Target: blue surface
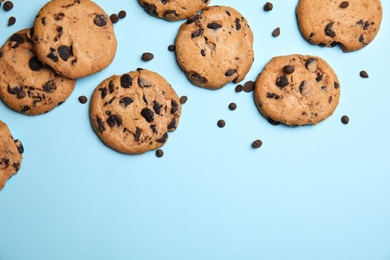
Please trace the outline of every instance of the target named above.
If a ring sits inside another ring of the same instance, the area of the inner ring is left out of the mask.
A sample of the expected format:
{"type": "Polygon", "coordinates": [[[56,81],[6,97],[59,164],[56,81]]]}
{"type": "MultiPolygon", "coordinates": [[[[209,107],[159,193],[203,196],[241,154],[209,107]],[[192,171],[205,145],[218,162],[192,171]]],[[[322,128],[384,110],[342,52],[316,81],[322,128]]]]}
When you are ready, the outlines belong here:
{"type": "MultiPolygon", "coordinates": [[[[295,128],[270,125],[258,112],[253,102],[252,93],[235,93],[233,83],[218,91],[201,89],[191,84],[177,66],[174,55],[166,49],[172,43],[182,21],[170,23],[147,15],[135,0],[97,1],[109,15],[126,9],[127,17],[115,24],[118,46],[117,55],[111,65],[102,72],[79,80],[75,90],[66,103],[45,115],[30,117],[11,111],[0,101],[0,119],[8,124],[14,136],[23,142],[25,150],[21,171],[7,182],[6,186],[0,193],[0,260],[71,259],[348,259],[390,260],[390,219],[389,104],[390,88],[388,83],[390,34],[390,0],[382,1],[384,11],[381,29],[373,42],[363,50],[345,54],[338,48],[330,49],[310,45],[300,36],[295,17],[296,1],[273,0],[274,8],[270,13],[262,10],[265,1],[212,0],[210,4],[231,5],[247,18],[255,36],[255,63],[244,81],[253,80],[273,56],[296,53],[317,55],[325,59],[336,71],[341,83],[341,101],[333,116],[318,125],[295,128]],[[163,148],[165,156],[158,159],[153,152],[135,156],[120,154],[106,147],[93,132],[88,117],[88,104],[79,104],[79,95],[90,96],[97,85],[108,76],[134,70],[139,67],[154,70],[166,78],[180,96],[188,95],[179,126],[163,148]],[[156,57],[148,63],[140,60],[142,52],[152,52],[156,57]],[[264,145],[259,149],[251,149],[251,142],[260,138],[264,145]],[[270,35],[277,26],[281,28],[281,37],[275,38],[270,35]],[[342,115],[350,116],[350,123],[344,126],[340,121],[342,115]],[[226,128],[220,129],[216,124],[219,119],[226,120],[226,128]],[[370,74],[368,79],[361,78],[358,73],[364,69],[370,74]],[[236,112],[228,109],[229,102],[237,102],[236,112]]],[[[45,1],[14,0],[15,7],[9,12],[0,9],[0,41],[2,45],[13,32],[31,26],[35,15],[45,1]],[[17,20],[15,25],[7,27],[8,18],[12,14],[17,20]]]]}

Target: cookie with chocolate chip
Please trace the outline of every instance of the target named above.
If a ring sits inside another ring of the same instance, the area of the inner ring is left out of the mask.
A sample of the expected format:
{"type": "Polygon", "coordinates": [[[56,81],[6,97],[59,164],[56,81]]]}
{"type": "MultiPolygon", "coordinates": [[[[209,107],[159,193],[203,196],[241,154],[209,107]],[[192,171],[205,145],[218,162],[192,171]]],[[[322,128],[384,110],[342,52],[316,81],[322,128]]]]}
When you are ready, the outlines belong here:
{"type": "Polygon", "coordinates": [[[21,164],[23,158],[22,153],[23,155],[24,150],[23,146],[20,140],[13,138],[9,128],[5,123],[0,120],[0,191],[4,188],[6,181],[20,170],[21,164]]]}
{"type": "Polygon", "coordinates": [[[145,11],[152,16],[164,19],[168,21],[174,21],[186,19],[194,16],[209,4],[210,0],[165,0],[139,0],[139,2],[145,11]]]}
{"type": "Polygon", "coordinates": [[[260,112],[270,123],[275,124],[281,123],[291,126],[314,125],[324,120],[333,114],[339,103],[340,91],[340,84],[336,74],[327,62],[319,57],[314,56],[293,54],[295,55],[281,56],[275,57],[270,60],[256,79],[254,94],[255,103],[260,112]]]}
{"type": "Polygon", "coordinates": [[[382,8],[380,0],[350,0],[346,1],[340,0],[325,0],[321,1],[305,0],[300,0],[296,8],[297,19],[301,33],[306,40],[313,44],[323,46],[332,47],[339,45],[344,52],[349,52],[358,50],[371,43],[379,31],[382,19],[382,8]]]}
{"type": "Polygon", "coordinates": [[[35,19],[34,26],[34,31],[32,37],[37,55],[41,62],[50,66],[60,75],[73,79],[84,77],[100,71],[107,67],[111,63],[115,56],[117,47],[117,43],[112,22],[107,14],[102,8],[92,1],[88,0],[52,0],[42,7],[35,19]]]}
{"type": "Polygon", "coordinates": [[[246,19],[236,10],[231,7],[225,6],[208,6],[200,14],[188,20],[181,25],[175,41],[177,62],[188,78],[195,85],[209,89],[218,89],[230,82],[236,83],[243,80],[253,64],[254,57],[253,44],[253,34],[246,19]]]}
{"type": "Polygon", "coordinates": [[[64,102],[71,94],[75,86],[76,81],[58,75],[50,68],[44,65],[39,61],[35,52],[33,44],[27,36],[29,29],[24,29],[13,34],[0,49],[0,99],[10,108],[18,112],[29,115],[36,115],[45,113],[52,110],[56,107],[64,102]]]}
{"type": "Polygon", "coordinates": [[[122,75],[114,75],[106,79],[94,90],[90,104],[90,118],[93,130],[106,145],[119,152],[129,154],[139,154],[156,149],[164,145],[168,138],[168,132],[174,131],[178,126],[181,113],[181,106],[179,98],[169,83],[160,74],[144,69],[138,69],[137,71],[126,73],[122,75]]]}

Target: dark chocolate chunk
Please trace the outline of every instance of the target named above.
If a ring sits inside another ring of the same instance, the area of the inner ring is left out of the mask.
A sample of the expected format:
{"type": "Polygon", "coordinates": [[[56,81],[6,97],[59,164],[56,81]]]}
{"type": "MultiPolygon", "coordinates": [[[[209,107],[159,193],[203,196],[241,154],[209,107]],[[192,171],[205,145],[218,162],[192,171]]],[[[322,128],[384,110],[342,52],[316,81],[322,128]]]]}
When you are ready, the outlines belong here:
{"type": "Polygon", "coordinates": [[[343,8],[347,8],[349,6],[349,2],[347,1],[343,1],[342,3],[341,1],[340,7],[343,8]]]}
{"type": "Polygon", "coordinates": [[[159,115],[161,112],[161,108],[164,106],[160,104],[156,101],[153,101],[153,109],[155,113],[159,115]]]}
{"type": "Polygon", "coordinates": [[[308,84],[306,80],[303,80],[299,88],[300,92],[302,95],[306,95],[307,94],[306,90],[307,91],[308,84]]]}
{"type": "Polygon", "coordinates": [[[56,14],[55,13],[54,17],[56,21],[58,21],[62,20],[65,15],[65,14],[61,12],[56,14]]]}
{"type": "Polygon", "coordinates": [[[134,138],[136,142],[139,142],[140,141],[141,133],[142,135],[142,130],[137,127],[136,130],[136,132],[134,138]]]}
{"type": "Polygon", "coordinates": [[[295,67],[291,65],[286,65],[283,67],[283,71],[287,74],[291,74],[295,71],[295,67]]]}
{"type": "Polygon", "coordinates": [[[191,76],[191,78],[198,81],[202,84],[206,83],[207,82],[206,78],[203,77],[199,74],[195,72],[195,74],[194,72],[191,76]]]}
{"type": "Polygon", "coordinates": [[[181,104],[185,104],[187,102],[188,98],[187,96],[181,96],[180,98],[180,102],[181,104]]]}
{"type": "Polygon", "coordinates": [[[144,61],[149,61],[153,59],[154,57],[154,55],[153,54],[149,52],[146,52],[142,54],[141,59],[144,61]]]}
{"type": "Polygon", "coordinates": [[[22,143],[17,139],[14,141],[17,147],[17,149],[19,153],[19,154],[23,154],[24,152],[24,148],[22,143]]]}
{"type": "Polygon", "coordinates": [[[114,127],[116,125],[118,127],[122,125],[122,119],[119,115],[113,114],[112,114],[108,117],[107,122],[107,123],[110,127],[114,127]]]}
{"type": "Polygon", "coordinates": [[[81,97],[80,95],[78,99],[81,104],[83,104],[87,103],[88,100],[86,96],[82,95],[81,97]]]}
{"type": "Polygon", "coordinates": [[[229,110],[233,111],[236,110],[237,106],[236,103],[232,102],[231,102],[228,107],[229,109],[229,110]]]}
{"type": "Polygon", "coordinates": [[[250,80],[246,82],[245,83],[243,87],[243,90],[247,93],[249,93],[253,91],[255,86],[255,82],[250,80]]]}
{"type": "Polygon", "coordinates": [[[46,56],[54,62],[58,62],[58,57],[55,52],[55,49],[51,48],[50,49],[50,53],[46,56]]]}
{"type": "Polygon", "coordinates": [[[97,123],[99,132],[104,132],[105,130],[105,128],[104,123],[100,117],[97,117],[97,123]]]}
{"type": "Polygon", "coordinates": [[[166,17],[170,17],[168,16],[173,15],[177,17],[180,15],[174,10],[167,10],[166,13],[165,11],[163,16],[166,17]]]}
{"type": "Polygon", "coordinates": [[[209,23],[207,26],[207,28],[212,29],[218,29],[222,27],[222,25],[218,23],[212,22],[214,23],[209,23]]]}
{"type": "Polygon", "coordinates": [[[276,100],[280,98],[280,96],[274,93],[271,93],[267,92],[266,95],[267,98],[272,99],[276,99],[276,100]]]}
{"type": "Polygon", "coordinates": [[[273,30],[272,35],[273,37],[277,37],[280,36],[280,27],[277,27],[277,28],[273,30]]]}
{"type": "Polygon", "coordinates": [[[168,0],[162,0],[160,1],[164,4],[167,4],[168,2],[168,0]]]}
{"type": "Polygon", "coordinates": [[[331,22],[327,24],[325,28],[325,31],[326,35],[327,35],[333,38],[334,37],[337,35],[335,33],[332,29],[332,27],[334,23],[332,22],[331,22]]]}
{"type": "Polygon", "coordinates": [[[203,30],[202,29],[198,29],[198,30],[194,32],[191,34],[191,38],[195,38],[200,36],[203,32],[203,30]]]}
{"type": "Polygon", "coordinates": [[[37,56],[32,56],[34,57],[31,57],[29,61],[29,65],[30,69],[34,71],[38,71],[43,68],[43,64],[38,60],[37,56]]]}
{"type": "Polygon", "coordinates": [[[153,121],[154,119],[154,112],[148,108],[144,108],[143,110],[142,108],[141,114],[144,119],[149,123],[153,121]]]}
{"type": "Polygon", "coordinates": [[[29,109],[30,111],[30,107],[28,105],[24,105],[21,110],[22,113],[24,113],[28,111],[29,109]]]}
{"type": "Polygon", "coordinates": [[[252,144],[252,148],[260,148],[262,146],[263,142],[262,141],[258,139],[258,140],[253,141],[252,144]]]}
{"type": "Polygon", "coordinates": [[[359,75],[363,78],[369,78],[369,76],[367,72],[363,70],[361,71],[360,71],[359,75]]]}
{"type": "Polygon", "coordinates": [[[98,27],[102,27],[106,25],[107,23],[107,19],[104,14],[99,14],[95,16],[94,21],[95,25],[100,26],[98,27]]]}
{"type": "Polygon", "coordinates": [[[337,89],[340,87],[339,83],[335,82],[334,83],[334,88],[337,89]]]}
{"type": "Polygon", "coordinates": [[[4,10],[6,11],[10,11],[14,6],[12,2],[10,1],[6,1],[3,6],[4,10]]]}
{"type": "Polygon", "coordinates": [[[21,90],[17,93],[17,97],[20,99],[22,99],[26,96],[26,92],[22,90],[21,90]]]}
{"type": "Polygon", "coordinates": [[[101,91],[101,99],[104,99],[106,97],[107,93],[107,88],[105,87],[101,88],[99,88],[99,91],[101,91]]]}
{"type": "Polygon", "coordinates": [[[322,79],[323,78],[323,74],[319,73],[318,72],[316,79],[317,82],[320,82],[322,79]]]}
{"type": "Polygon", "coordinates": [[[287,77],[284,75],[282,75],[278,77],[276,81],[276,85],[280,87],[281,88],[282,88],[286,87],[289,83],[287,77]]]}
{"type": "Polygon", "coordinates": [[[313,58],[309,58],[310,59],[307,59],[305,66],[307,67],[305,68],[311,72],[313,72],[317,71],[317,59],[313,58]]]}
{"type": "Polygon", "coordinates": [[[17,87],[12,87],[8,86],[7,89],[7,91],[11,94],[15,95],[21,91],[21,87],[15,86],[17,87]]]}
{"type": "Polygon", "coordinates": [[[194,17],[190,18],[185,22],[188,24],[190,24],[194,22],[199,19],[199,15],[195,15],[194,17]]]}
{"type": "Polygon", "coordinates": [[[119,102],[119,104],[125,108],[130,105],[130,104],[134,102],[134,100],[132,98],[128,97],[123,97],[119,102]]]}
{"type": "Polygon", "coordinates": [[[56,86],[54,80],[50,80],[44,84],[43,87],[44,92],[49,93],[53,92],[56,88],[56,86]]]}
{"type": "Polygon", "coordinates": [[[168,133],[165,133],[160,139],[156,140],[156,141],[161,143],[165,143],[168,137],[168,133]]]}
{"type": "Polygon", "coordinates": [[[20,44],[24,43],[24,39],[23,36],[22,36],[18,34],[13,34],[10,38],[11,43],[12,47],[13,48],[17,48],[20,44]]]}
{"type": "Polygon", "coordinates": [[[221,119],[217,121],[217,123],[218,127],[222,128],[225,127],[226,123],[223,119],[221,119]]]}
{"type": "Polygon", "coordinates": [[[239,31],[241,28],[240,20],[241,19],[237,18],[235,20],[235,26],[237,31],[239,31]]]}
{"type": "Polygon", "coordinates": [[[46,25],[46,17],[42,17],[41,19],[41,23],[44,25],[46,25]]]}
{"type": "Polygon", "coordinates": [[[112,94],[114,92],[115,88],[114,84],[112,80],[110,80],[108,88],[109,89],[109,93],[112,94]]]}
{"type": "Polygon", "coordinates": [[[237,71],[236,69],[228,69],[230,70],[226,71],[225,76],[230,76],[234,75],[237,71]]]}
{"type": "Polygon", "coordinates": [[[359,42],[362,43],[364,42],[364,37],[362,33],[359,38],[359,42]]]}
{"type": "Polygon", "coordinates": [[[348,124],[349,122],[349,117],[347,115],[343,115],[341,118],[341,122],[344,124],[348,124]]]}
{"type": "Polygon", "coordinates": [[[176,127],[176,119],[173,119],[170,123],[167,128],[169,130],[175,129],[176,127]]]}
{"type": "Polygon", "coordinates": [[[155,156],[159,158],[163,157],[164,153],[163,150],[159,149],[157,149],[155,153],[157,155],[155,156]]]}
{"type": "Polygon", "coordinates": [[[273,119],[269,117],[268,116],[267,120],[270,124],[275,125],[275,126],[280,124],[280,122],[276,121],[273,119]]]}
{"type": "Polygon", "coordinates": [[[16,20],[16,18],[12,16],[10,17],[9,17],[7,26],[11,26],[15,24],[16,20]]]}
{"type": "Polygon", "coordinates": [[[271,11],[273,8],[273,4],[269,2],[268,2],[264,5],[264,9],[263,7],[264,11],[271,11]]]}
{"type": "Polygon", "coordinates": [[[133,80],[129,74],[123,74],[120,79],[120,81],[121,87],[126,88],[130,88],[128,87],[132,86],[132,80],[133,80]]]}
{"type": "Polygon", "coordinates": [[[147,13],[153,16],[158,16],[156,8],[156,6],[152,4],[146,3],[144,3],[143,8],[147,13]]]}
{"type": "Polygon", "coordinates": [[[178,103],[174,100],[172,100],[171,103],[172,108],[171,109],[171,114],[173,114],[177,112],[179,108],[179,107],[178,103]]]}
{"type": "Polygon", "coordinates": [[[59,55],[62,60],[66,61],[70,58],[71,54],[71,50],[68,46],[62,45],[57,49],[57,51],[59,55]]]}

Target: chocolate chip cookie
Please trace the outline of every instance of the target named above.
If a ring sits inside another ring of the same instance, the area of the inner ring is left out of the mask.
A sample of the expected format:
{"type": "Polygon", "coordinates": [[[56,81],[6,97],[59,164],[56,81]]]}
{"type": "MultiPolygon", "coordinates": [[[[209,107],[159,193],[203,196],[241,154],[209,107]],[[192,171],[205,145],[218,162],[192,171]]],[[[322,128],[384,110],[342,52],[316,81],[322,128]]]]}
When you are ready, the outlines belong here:
{"type": "Polygon", "coordinates": [[[236,83],[242,81],[252,66],[254,58],[253,43],[253,34],[246,19],[236,10],[230,7],[224,6],[209,6],[204,9],[201,14],[187,20],[180,28],[176,38],[176,58],[179,65],[191,82],[198,86],[210,89],[218,89],[230,82],[236,83]]]}
{"type": "Polygon", "coordinates": [[[4,188],[6,182],[12,175],[16,174],[20,170],[22,159],[23,158],[22,154],[24,150],[22,143],[17,139],[13,138],[10,131],[8,127],[5,123],[0,120],[0,191],[4,188]]]}
{"type": "Polygon", "coordinates": [[[32,36],[38,58],[41,62],[50,66],[59,74],[67,78],[75,79],[87,76],[102,70],[108,66],[114,58],[116,53],[117,43],[112,22],[106,12],[94,2],[89,0],[51,0],[38,12],[34,24],[34,32],[32,36]]]}
{"type": "Polygon", "coordinates": [[[27,36],[29,29],[24,29],[13,34],[0,49],[0,98],[7,106],[16,111],[29,115],[36,115],[45,113],[52,110],[56,107],[64,102],[71,94],[77,81],[58,76],[52,69],[43,65],[38,59],[33,47],[32,43],[27,36]]]}
{"type": "Polygon", "coordinates": [[[164,19],[168,21],[174,21],[186,19],[191,17],[195,15],[209,4],[210,0],[139,0],[139,2],[146,12],[151,15],[160,18],[164,19]]]}
{"type": "Polygon", "coordinates": [[[126,73],[122,75],[114,75],[106,79],[95,89],[90,102],[90,118],[93,129],[102,141],[109,147],[119,152],[129,154],[139,154],[147,151],[156,149],[164,145],[168,138],[168,132],[173,131],[177,128],[181,113],[181,105],[178,97],[174,90],[164,78],[155,72],[144,69],[138,69],[137,71],[126,73]]]}
{"type": "Polygon", "coordinates": [[[347,1],[337,0],[325,0],[321,1],[305,0],[300,0],[296,9],[298,24],[303,37],[311,43],[316,45],[332,47],[339,45],[344,52],[356,51],[368,45],[376,36],[380,28],[382,17],[382,8],[380,0],[351,0],[347,1]]]}
{"type": "Polygon", "coordinates": [[[314,125],[324,120],[333,114],[339,102],[340,92],[340,83],[335,73],[328,63],[319,57],[294,54],[294,55],[273,57],[257,78],[255,85],[254,96],[255,103],[261,113],[269,122],[274,124],[281,123],[291,126],[314,125]]]}

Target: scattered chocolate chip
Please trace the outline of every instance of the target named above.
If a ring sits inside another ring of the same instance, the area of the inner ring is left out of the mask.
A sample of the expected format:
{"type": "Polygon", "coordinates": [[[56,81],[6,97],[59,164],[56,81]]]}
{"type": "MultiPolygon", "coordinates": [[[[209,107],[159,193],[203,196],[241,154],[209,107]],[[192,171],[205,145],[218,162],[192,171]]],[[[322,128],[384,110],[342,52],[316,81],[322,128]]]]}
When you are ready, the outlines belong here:
{"type": "Polygon", "coordinates": [[[264,9],[263,7],[264,11],[271,11],[273,8],[273,4],[269,2],[268,2],[264,5],[264,9]]]}
{"type": "Polygon", "coordinates": [[[286,87],[289,83],[287,77],[284,75],[282,75],[278,77],[276,81],[276,85],[280,87],[281,88],[282,88],[286,87]]]}
{"type": "Polygon", "coordinates": [[[12,2],[10,1],[6,1],[3,6],[4,10],[6,11],[10,11],[14,6],[12,2]]]}
{"type": "Polygon", "coordinates": [[[286,65],[283,67],[283,71],[287,74],[291,74],[295,71],[295,67],[291,65],[286,65]]]}
{"type": "Polygon", "coordinates": [[[16,20],[16,18],[12,16],[10,17],[9,17],[7,26],[11,26],[15,24],[16,20]]]}
{"type": "Polygon", "coordinates": [[[348,124],[349,122],[349,117],[347,115],[343,115],[341,118],[341,122],[344,124],[348,124]]]}
{"type": "Polygon", "coordinates": [[[187,96],[181,96],[180,98],[180,102],[181,104],[185,104],[187,102],[188,98],[187,96]]]}
{"type": "Polygon", "coordinates": [[[222,27],[222,25],[214,22],[213,23],[209,23],[207,26],[207,28],[212,29],[218,29],[222,27]]]}
{"type": "Polygon", "coordinates": [[[343,8],[347,8],[349,6],[349,2],[347,1],[343,1],[342,3],[341,1],[340,7],[343,8]]]}
{"type": "Polygon", "coordinates": [[[277,28],[273,30],[272,35],[273,37],[277,37],[280,36],[280,27],[277,27],[277,28]]]}
{"type": "Polygon", "coordinates": [[[34,71],[38,71],[43,68],[43,64],[39,61],[37,56],[32,56],[34,57],[31,57],[29,61],[29,65],[30,69],[34,71]]]}
{"type": "Polygon", "coordinates": [[[232,102],[231,102],[228,107],[229,109],[229,110],[233,111],[236,110],[237,106],[236,103],[232,102]]]}
{"type": "Polygon", "coordinates": [[[250,80],[250,81],[245,82],[244,87],[243,85],[243,90],[247,93],[249,93],[253,91],[254,90],[255,82],[250,80]]]}
{"type": "Polygon", "coordinates": [[[159,149],[158,150],[157,149],[155,153],[158,158],[159,158],[163,157],[164,153],[163,150],[159,149]]]}
{"type": "Polygon", "coordinates": [[[175,51],[175,45],[169,45],[168,47],[168,51],[173,52],[175,51]]]}
{"type": "Polygon", "coordinates": [[[86,96],[82,95],[81,97],[80,95],[78,99],[81,104],[85,104],[87,101],[88,100],[86,96]]]}
{"type": "Polygon", "coordinates": [[[149,61],[153,59],[154,57],[154,55],[153,54],[149,52],[146,52],[142,54],[141,59],[144,61],[149,61]]]}
{"type": "Polygon", "coordinates": [[[97,26],[102,27],[106,25],[107,23],[107,17],[106,19],[105,15],[101,14],[97,15],[96,15],[94,19],[94,22],[97,26]]]}
{"type": "Polygon", "coordinates": [[[235,92],[237,92],[238,93],[243,91],[243,86],[240,84],[238,84],[235,88],[235,92]]]}
{"type": "Polygon", "coordinates": [[[256,140],[252,142],[252,148],[260,148],[262,146],[263,142],[260,140],[256,140]]]}
{"type": "Polygon", "coordinates": [[[125,18],[127,15],[126,11],[125,10],[121,10],[118,14],[118,17],[121,19],[125,18]]]}
{"type": "Polygon", "coordinates": [[[217,123],[218,127],[222,128],[225,127],[226,123],[223,119],[220,119],[220,121],[219,119],[217,123]]]}
{"type": "Polygon", "coordinates": [[[119,20],[119,16],[116,14],[111,14],[110,17],[111,22],[113,23],[117,23],[119,20]]]}
{"type": "Polygon", "coordinates": [[[363,70],[361,71],[360,71],[359,75],[363,78],[369,78],[369,76],[367,72],[363,70]]]}
{"type": "Polygon", "coordinates": [[[334,37],[337,35],[335,33],[332,29],[332,27],[334,23],[332,22],[331,22],[327,24],[325,28],[325,31],[326,35],[327,35],[333,38],[334,37]]]}
{"type": "Polygon", "coordinates": [[[120,79],[120,81],[121,87],[126,88],[130,88],[128,87],[132,86],[132,80],[133,80],[129,74],[123,74],[120,79]]]}
{"type": "Polygon", "coordinates": [[[149,123],[153,121],[154,119],[154,112],[148,108],[144,108],[143,110],[142,108],[141,114],[144,119],[149,123]]]}

